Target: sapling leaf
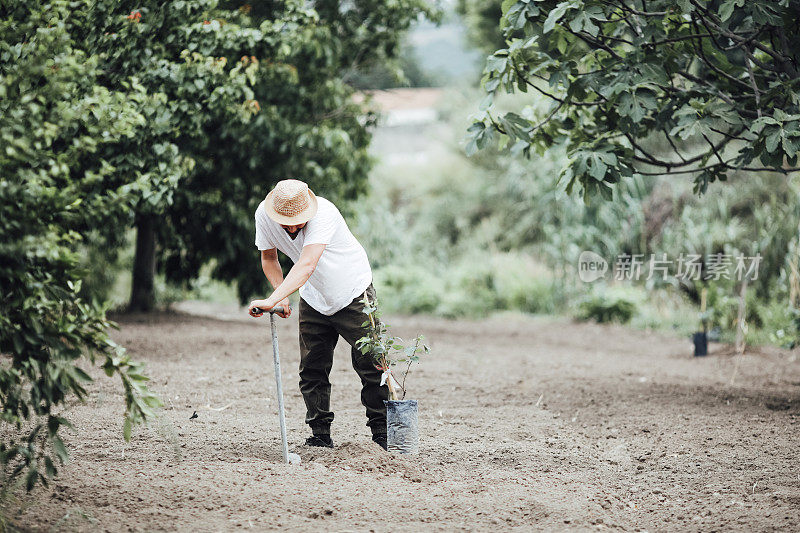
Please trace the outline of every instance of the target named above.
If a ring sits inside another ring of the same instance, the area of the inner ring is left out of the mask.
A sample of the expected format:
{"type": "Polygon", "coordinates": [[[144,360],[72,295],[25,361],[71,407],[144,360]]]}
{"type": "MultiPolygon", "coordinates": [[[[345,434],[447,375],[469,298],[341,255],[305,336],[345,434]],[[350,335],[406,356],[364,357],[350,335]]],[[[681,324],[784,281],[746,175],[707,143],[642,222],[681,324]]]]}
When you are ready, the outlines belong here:
{"type": "Polygon", "coordinates": [[[163,404],[157,396],[153,395],[145,396],[144,395],[143,399],[145,403],[148,407],[154,408],[161,407],[163,404]]]}
{"type": "Polygon", "coordinates": [[[125,442],[129,442],[131,437],[132,421],[129,416],[125,418],[123,426],[123,435],[125,442]]]}
{"type": "Polygon", "coordinates": [[[50,457],[45,457],[45,469],[47,476],[52,477],[56,475],[57,471],[50,457]]]}
{"type": "Polygon", "coordinates": [[[26,479],[26,491],[30,492],[33,488],[38,480],[39,474],[35,467],[31,466],[27,474],[26,479]]]}
{"type": "MultiPolygon", "coordinates": [[[[414,360],[409,357],[414,356],[419,348],[419,343],[422,336],[416,337],[414,346],[408,346],[400,336],[391,336],[388,324],[376,320],[378,313],[376,304],[364,306],[364,313],[368,315],[370,320],[364,322],[362,327],[368,328],[369,335],[361,338],[355,343],[364,355],[371,351],[372,356],[376,362],[375,367],[380,370],[391,369],[399,363],[406,363],[410,366],[414,360]],[[399,358],[392,358],[392,354],[404,354],[399,358]]],[[[404,384],[408,369],[406,367],[402,384],[394,381],[396,387],[403,392],[401,397],[405,397],[406,390],[404,384]]]]}
{"type": "Polygon", "coordinates": [[[68,457],[68,453],[64,444],[61,438],[55,435],[52,440],[53,447],[59,460],[63,464],[67,461],[68,457]]]}

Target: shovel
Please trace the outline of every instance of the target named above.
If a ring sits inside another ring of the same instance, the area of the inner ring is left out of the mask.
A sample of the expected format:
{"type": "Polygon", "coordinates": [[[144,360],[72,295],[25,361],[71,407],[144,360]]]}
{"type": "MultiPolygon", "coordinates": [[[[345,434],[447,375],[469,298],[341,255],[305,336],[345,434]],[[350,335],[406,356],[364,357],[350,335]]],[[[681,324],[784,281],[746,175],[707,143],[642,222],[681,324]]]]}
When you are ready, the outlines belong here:
{"type": "MultiPolygon", "coordinates": [[[[275,307],[269,311],[271,332],[271,338],[273,350],[274,370],[276,382],[276,391],[278,399],[278,407],[283,459],[286,464],[300,464],[300,455],[288,452],[288,444],[286,431],[282,384],[280,364],[278,340],[275,313],[283,313],[283,307],[275,307]]],[[[264,309],[256,308],[257,311],[264,312],[264,309]]]]}

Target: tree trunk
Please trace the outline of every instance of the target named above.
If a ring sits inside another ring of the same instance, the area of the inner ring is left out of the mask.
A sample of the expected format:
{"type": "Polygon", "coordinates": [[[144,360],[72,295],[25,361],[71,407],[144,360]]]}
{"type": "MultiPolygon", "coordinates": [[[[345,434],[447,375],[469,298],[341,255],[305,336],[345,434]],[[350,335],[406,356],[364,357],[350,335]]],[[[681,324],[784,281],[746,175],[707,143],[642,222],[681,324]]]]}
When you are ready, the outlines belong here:
{"type": "Polygon", "coordinates": [[[154,283],[156,259],[155,255],[156,235],[155,230],[156,218],[152,215],[142,215],[137,218],[137,233],[135,254],[132,277],[132,286],[129,310],[147,312],[152,311],[155,305],[155,292],[154,283]]]}

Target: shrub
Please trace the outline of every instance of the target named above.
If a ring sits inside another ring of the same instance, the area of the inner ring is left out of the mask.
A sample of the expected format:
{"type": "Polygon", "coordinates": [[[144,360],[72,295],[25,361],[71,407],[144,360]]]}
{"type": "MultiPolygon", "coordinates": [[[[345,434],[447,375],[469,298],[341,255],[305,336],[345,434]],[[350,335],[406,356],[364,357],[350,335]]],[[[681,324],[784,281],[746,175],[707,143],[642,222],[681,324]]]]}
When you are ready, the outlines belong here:
{"type": "Polygon", "coordinates": [[[761,329],[768,334],[769,341],[782,347],[788,349],[793,349],[800,346],[800,310],[787,305],[782,302],[771,302],[760,307],[757,311],[762,323],[761,329]]]}
{"type": "Polygon", "coordinates": [[[443,280],[437,276],[436,272],[422,265],[411,263],[389,265],[374,272],[376,288],[381,301],[386,303],[383,307],[395,312],[420,313],[435,313],[445,292],[443,280]]]}
{"type": "Polygon", "coordinates": [[[482,316],[492,311],[503,310],[516,310],[528,313],[551,313],[563,308],[566,300],[563,289],[546,268],[523,254],[495,254],[491,256],[472,252],[443,263],[432,261],[424,264],[403,262],[375,269],[376,285],[385,309],[395,312],[428,313],[449,317],[482,316]]]}
{"type": "Polygon", "coordinates": [[[597,294],[586,299],[579,304],[579,312],[578,317],[583,320],[594,320],[599,323],[619,322],[624,324],[630,321],[636,312],[636,305],[631,301],[620,296],[615,296],[607,294],[597,294]]]}
{"type": "Polygon", "coordinates": [[[567,296],[561,282],[553,277],[552,273],[543,265],[535,261],[532,257],[519,253],[497,254],[493,259],[495,283],[500,301],[499,308],[535,314],[551,314],[557,312],[565,307],[567,296]]]}

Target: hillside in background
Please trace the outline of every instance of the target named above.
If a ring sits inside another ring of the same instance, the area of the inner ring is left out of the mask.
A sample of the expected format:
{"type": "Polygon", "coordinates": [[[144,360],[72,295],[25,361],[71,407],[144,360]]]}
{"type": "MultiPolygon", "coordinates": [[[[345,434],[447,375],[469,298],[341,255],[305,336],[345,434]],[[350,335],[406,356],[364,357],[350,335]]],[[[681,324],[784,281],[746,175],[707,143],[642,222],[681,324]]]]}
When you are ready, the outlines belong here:
{"type": "Polygon", "coordinates": [[[417,24],[408,37],[408,41],[412,48],[415,58],[423,72],[428,73],[441,86],[476,85],[483,66],[484,54],[471,46],[467,40],[466,28],[460,18],[452,10],[447,12],[442,23],[438,25],[428,21],[423,21],[417,24]]]}

